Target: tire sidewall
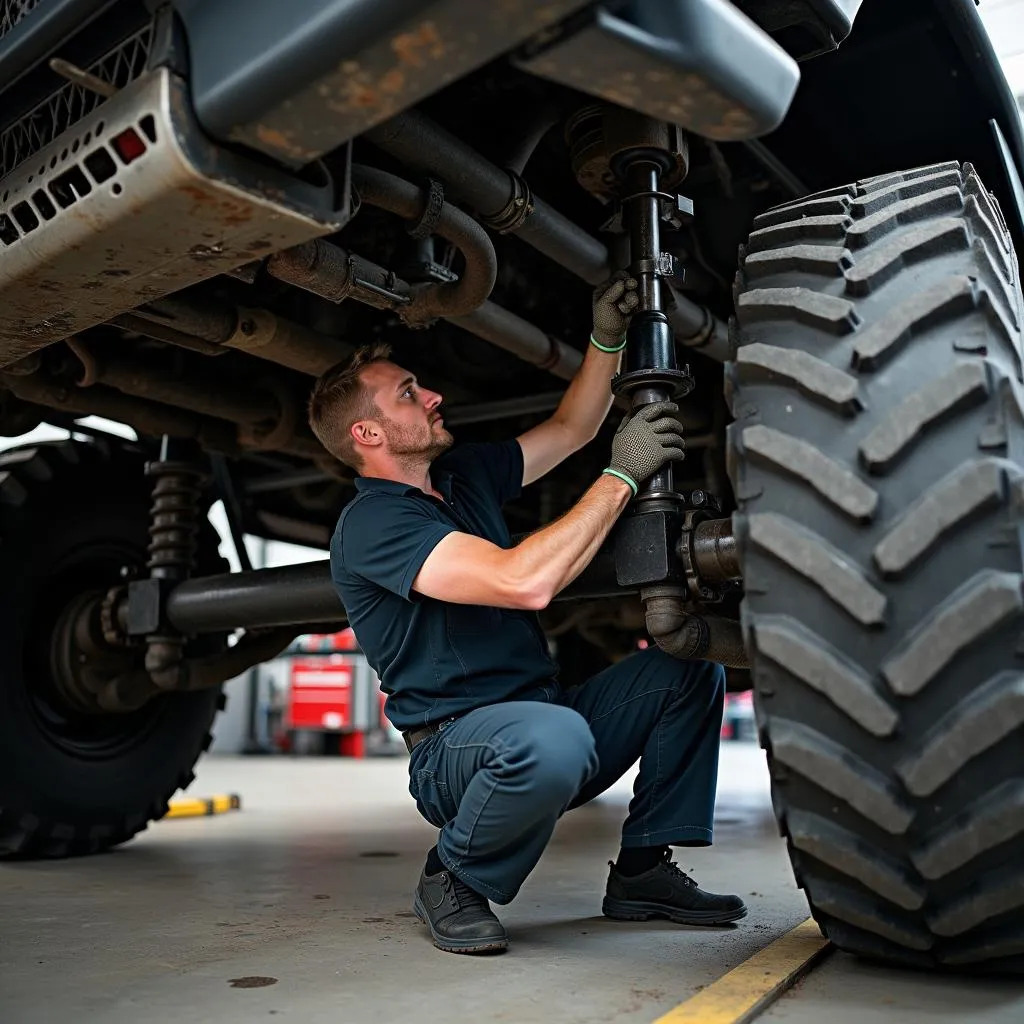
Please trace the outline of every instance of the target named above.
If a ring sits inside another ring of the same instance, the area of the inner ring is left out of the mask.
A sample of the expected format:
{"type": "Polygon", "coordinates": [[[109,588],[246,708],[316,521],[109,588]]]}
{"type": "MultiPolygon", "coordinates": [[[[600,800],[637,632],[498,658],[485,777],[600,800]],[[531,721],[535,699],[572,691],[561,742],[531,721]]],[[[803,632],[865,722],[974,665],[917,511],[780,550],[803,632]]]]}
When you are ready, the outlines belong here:
{"type": "MultiPolygon", "coordinates": [[[[134,552],[144,565],[149,494],[141,456],[123,451],[107,464],[98,463],[84,445],[80,464],[63,466],[48,483],[33,482],[28,498],[18,507],[0,509],[0,616],[5,625],[0,650],[0,809],[80,829],[118,831],[135,818],[132,828],[163,812],[167,797],[189,779],[192,766],[204,747],[220,698],[220,689],[158,698],[128,719],[131,736],[111,749],[76,753],[55,741],[32,704],[33,658],[25,649],[32,619],[46,597],[46,586],[82,547],[113,552],[134,552]]],[[[216,555],[216,539],[207,534],[202,542],[205,556],[216,555]]],[[[116,580],[98,581],[103,588],[116,580]]]]}

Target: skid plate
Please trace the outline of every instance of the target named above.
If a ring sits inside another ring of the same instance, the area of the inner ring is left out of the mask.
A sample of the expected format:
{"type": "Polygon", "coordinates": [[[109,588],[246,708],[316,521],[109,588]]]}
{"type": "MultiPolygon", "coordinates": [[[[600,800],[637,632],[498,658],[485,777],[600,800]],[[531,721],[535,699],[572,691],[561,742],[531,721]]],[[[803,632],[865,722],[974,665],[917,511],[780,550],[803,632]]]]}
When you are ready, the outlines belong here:
{"type": "Polygon", "coordinates": [[[283,249],[338,230],[348,217],[346,188],[337,189],[325,173],[316,185],[217,148],[199,132],[191,113],[184,83],[162,67],[132,83],[0,181],[0,366],[6,366],[40,348],[158,298],[283,249]],[[341,209],[334,208],[339,191],[346,201],[341,209]]]}

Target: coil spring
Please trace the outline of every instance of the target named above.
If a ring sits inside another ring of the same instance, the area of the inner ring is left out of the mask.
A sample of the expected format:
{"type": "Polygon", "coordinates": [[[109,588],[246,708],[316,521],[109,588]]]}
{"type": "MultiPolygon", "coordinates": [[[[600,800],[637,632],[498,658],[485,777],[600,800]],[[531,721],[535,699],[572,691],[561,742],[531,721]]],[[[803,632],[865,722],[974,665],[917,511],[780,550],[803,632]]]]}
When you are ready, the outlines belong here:
{"type": "Polygon", "coordinates": [[[151,508],[147,565],[153,577],[186,578],[194,568],[199,527],[202,471],[188,463],[158,462],[148,466],[148,475],[156,477],[151,508]]]}

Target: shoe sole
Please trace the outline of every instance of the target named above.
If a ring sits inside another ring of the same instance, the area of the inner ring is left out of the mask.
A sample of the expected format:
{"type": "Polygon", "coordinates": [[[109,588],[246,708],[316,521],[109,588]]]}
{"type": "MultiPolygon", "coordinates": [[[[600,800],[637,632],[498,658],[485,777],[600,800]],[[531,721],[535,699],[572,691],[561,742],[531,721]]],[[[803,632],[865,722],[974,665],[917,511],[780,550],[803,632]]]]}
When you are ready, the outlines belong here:
{"type": "Polygon", "coordinates": [[[470,940],[452,940],[439,935],[435,930],[417,894],[414,898],[413,910],[417,917],[430,931],[433,943],[440,950],[453,953],[468,954],[486,954],[506,951],[508,945],[508,939],[492,940],[486,943],[470,940]]]}
{"type": "Polygon", "coordinates": [[[605,898],[602,907],[603,914],[612,919],[626,921],[644,921],[652,919],[666,919],[674,923],[688,925],[716,925],[730,923],[740,920],[748,914],[745,906],[736,910],[724,912],[716,911],[683,911],[660,904],[635,901],[624,901],[605,898]]]}

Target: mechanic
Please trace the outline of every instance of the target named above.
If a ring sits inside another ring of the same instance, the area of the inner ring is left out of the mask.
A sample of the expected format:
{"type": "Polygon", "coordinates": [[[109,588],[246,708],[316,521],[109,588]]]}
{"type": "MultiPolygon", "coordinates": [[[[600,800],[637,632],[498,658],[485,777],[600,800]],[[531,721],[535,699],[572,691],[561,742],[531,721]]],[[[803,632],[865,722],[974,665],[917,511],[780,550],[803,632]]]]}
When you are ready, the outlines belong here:
{"type": "Polygon", "coordinates": [[[388,719],[404,734],[410,754],[410,791],[422,816],[440,830],[415,890],[414,908],[440,949],[464,954],[505,950],[508,936],[489,904],[509,904],[538,861],[561,814],[599,795],[641,760],[616,862],[610,864],[602,912],[621,921],[662,917],[681,924],[717,925],[746,916],[739,897],[706,893],[671,861],[670,846],[710,846],[724,696],[724,670],[708,662],[681,662],[653,647],[635,653],[570,691],[561,687],[536,615],[588,565],[642,481],[684,452],[673,403],[652,404],[624,418],[614,437],[610,465],[566,514],[513,547],[500,507],[594,438],[612,407],[611,388],[636,300],[635,282],[620,273],[594,292],[594,329],[582,364],[552,417],[510,441],[454,445],[439,410],[443,398],[389,360],[387,347],[368,346],[318,379],[309,402],[310,426],[330,453],[357,471],[356,495],[342,511],[331,545],[332,576],[359,644],[383,683],[388,719]]]}

